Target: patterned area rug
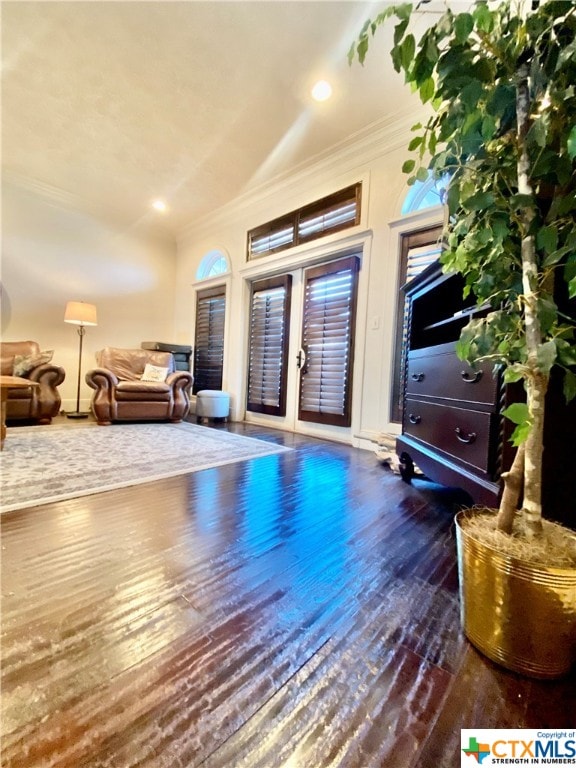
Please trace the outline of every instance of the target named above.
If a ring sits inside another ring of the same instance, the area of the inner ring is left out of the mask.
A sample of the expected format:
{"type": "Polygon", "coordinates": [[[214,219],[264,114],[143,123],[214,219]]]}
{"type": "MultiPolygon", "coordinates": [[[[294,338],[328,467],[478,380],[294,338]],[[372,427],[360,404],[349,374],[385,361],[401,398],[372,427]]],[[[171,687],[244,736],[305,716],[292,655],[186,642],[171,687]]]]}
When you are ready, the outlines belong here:
{"type": "Polygon", "coordinates": [[[80,427],[43,426],[10,428],[1,455],[0,511],[4,512],[151,481],[281,452],[291,449],[268,442],[184,422],[179,424],[135,424],[101,427],[91,424],[80,427]]]}

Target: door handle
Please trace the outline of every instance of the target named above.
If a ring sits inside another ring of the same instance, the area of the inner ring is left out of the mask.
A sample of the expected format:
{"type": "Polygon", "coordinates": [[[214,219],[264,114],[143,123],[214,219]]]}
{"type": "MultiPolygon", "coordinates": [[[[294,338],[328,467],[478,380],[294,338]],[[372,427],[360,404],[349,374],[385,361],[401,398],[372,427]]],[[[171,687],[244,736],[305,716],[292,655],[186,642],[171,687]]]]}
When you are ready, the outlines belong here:
{"type": "Polygon", "coordinates": [[[305,367],[306,365],[306,352],[301,348],[296,356],[297,366],[298,370],[300,370],[302,374],[306,373],[305,367]]]}

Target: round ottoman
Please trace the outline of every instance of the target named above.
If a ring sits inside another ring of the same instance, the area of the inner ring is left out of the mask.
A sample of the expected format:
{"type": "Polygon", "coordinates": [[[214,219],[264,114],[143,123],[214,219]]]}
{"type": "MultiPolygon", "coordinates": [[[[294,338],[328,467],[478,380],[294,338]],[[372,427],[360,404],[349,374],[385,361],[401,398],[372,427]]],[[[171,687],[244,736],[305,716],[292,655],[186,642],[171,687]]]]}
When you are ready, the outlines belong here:
{"type": "Polygon", "coordinates": [[[217,390],[200,390],[196,396],[196,415],[197,419],[216,419],[218,418],[227,419],[229,415],[230,405],[230,397],[229,393],[217,390]]]}

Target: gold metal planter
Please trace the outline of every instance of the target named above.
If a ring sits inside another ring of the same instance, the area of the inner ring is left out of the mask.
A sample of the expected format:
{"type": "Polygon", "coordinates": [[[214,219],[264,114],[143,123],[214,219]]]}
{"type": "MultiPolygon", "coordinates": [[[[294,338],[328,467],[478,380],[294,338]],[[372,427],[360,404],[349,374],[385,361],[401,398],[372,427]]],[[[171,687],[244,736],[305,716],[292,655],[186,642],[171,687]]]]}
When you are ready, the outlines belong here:
{"type": "Polygon", "coordinates": [[[472,537],[462,526],[463,519],[474,512],[464,511],[456,515],[456,529],[462,625],[465,635],[487,657],[510,670],[535,678],[553,679],[567,673],[576,661],[576,568],[554,568],[526,563],[519,559],[503,554],[472,537]]]}

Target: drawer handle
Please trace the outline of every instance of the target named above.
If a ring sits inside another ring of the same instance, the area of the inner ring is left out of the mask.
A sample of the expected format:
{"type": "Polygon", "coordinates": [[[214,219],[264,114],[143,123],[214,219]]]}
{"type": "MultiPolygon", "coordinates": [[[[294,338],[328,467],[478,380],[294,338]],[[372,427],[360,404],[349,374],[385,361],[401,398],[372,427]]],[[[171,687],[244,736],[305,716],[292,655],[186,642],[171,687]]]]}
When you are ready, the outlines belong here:
{"type": "Polygon", "coordinates": [[[411,424],[419,424],[421,421],[421,416],[410,413],[408,417],[411,424]]]}
{"type": "Polygon", "coordinates": [[[464,382],[469,383],[475,383],[481,380],[482,375],[482,371],[476,371],[472,377],[467,371],[461,371],[461,376],[464,382]]]}
{"type": "Polygon", "coordinates": [[[464,433],[458,426],[455,430],[458,440],[463,443],[468,444],[473,443],[476,439],[477,435],[473,432],[468,433],[464,433]]]}
{"type": "Polygon", "coordinates": [[[423,381],[426,375],[422,372],[419,373],[413,373],[411,376],[412,380],[419,382],[423,381]]]}

